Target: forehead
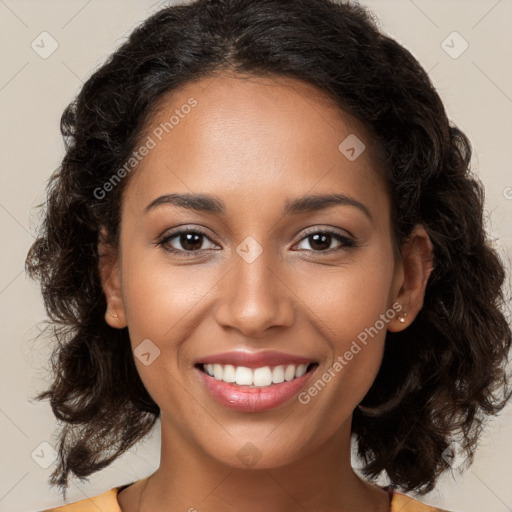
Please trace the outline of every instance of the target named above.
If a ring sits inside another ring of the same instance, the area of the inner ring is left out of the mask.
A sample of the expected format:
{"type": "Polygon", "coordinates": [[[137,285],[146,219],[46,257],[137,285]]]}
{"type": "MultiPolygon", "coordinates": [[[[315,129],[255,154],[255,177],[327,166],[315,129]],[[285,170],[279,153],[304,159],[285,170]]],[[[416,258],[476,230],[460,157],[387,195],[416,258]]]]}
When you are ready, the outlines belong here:
{"type": "Polygon", "coordinates": [[[141,209],[158,195],[175,192],[209,193],[225,197],[229,207],[229,197],[244,198],[255,201],[258,205],[284,203],[286,198],[312,193],[348,193],[378,208],[388,208],[385,185],[372,155],[374,143],[361,123],[341,110],[332,99],[310,84],[287,78],[267,78],[238,75],[224,75],[205,78],[191,83],[163,98],[150,120],[141,139],[143,143],[152,140],[152,148],[140,162],[130,180],[126,196],[141,209]]]}

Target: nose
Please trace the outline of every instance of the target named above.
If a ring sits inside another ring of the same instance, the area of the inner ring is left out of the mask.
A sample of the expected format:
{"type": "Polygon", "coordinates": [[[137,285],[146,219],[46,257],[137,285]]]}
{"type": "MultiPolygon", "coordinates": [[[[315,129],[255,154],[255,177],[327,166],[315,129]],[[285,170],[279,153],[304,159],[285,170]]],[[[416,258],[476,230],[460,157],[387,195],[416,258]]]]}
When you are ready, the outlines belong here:
{"type": "Polygon", "coordinates": [[[267,329],[271,327],[284,327],[292,325],[294,319],[293,294],[278,264],[268,250],[264,250],[253,262],[246,261],[235,252],[232,259],[231,269],[220,283],[221,291],[220,299],[216,309],[216,321],[223,327],[231,327],[237,329],[247,337],[257,338],[263,336],[267,329]]]}

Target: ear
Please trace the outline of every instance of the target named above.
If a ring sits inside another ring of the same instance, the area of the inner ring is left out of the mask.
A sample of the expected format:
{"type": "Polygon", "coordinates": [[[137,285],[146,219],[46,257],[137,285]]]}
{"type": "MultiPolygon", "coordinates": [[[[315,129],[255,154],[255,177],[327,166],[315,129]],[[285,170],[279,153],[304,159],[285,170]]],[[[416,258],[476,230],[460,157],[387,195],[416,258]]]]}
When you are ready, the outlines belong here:
{"type": "Polygon", "coordinates": [[[433,268],[433,247],[430,239],[423,226],[418,224],[414,228],[409,238],[400,248],[401,256],[397,262],[394,278],[392,303],[398,303],[402,306],[397,315],[388,324],[388,330],[394,332],[403,330],[411,324],[423,306],[424,296],[427,283],[433,268]]]}
{"type": "Polygon", "coordinates": [[[107,309],[105,312],[105,320],[110,327],[119,328],[123,328],[127,325],[125,312],[121,289],[121,279],[118,252],[112,245],[107,243],[107,236],[106,229],[102,227],[99,234],[98,241],[98,252],[99,258],[98,269],[101,282],[107,303],[107,309]]]}

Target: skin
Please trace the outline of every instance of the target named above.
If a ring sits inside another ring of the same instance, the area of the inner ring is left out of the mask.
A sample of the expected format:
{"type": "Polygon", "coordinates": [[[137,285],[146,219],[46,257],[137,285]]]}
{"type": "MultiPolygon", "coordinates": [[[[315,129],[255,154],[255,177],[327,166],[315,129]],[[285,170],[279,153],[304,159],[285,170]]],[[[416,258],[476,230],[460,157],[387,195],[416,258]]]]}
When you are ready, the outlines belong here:
{"type": "Polygon", "coordinates": [[[363,125],[341,111],[317,88],[292,79],[223,75],[194,82],[170,96],[152,120],[151,129],[165,121],[192,96],[199,103],[150,151],[130,177],[123,195],[119,247],[99,242],[101,278],[108,304],[104,319],[115,328],[128,327],[133,350],[147,338],[159,348],[161,354],[148,367],[134,359],[143,383],[161,410],[161,464],[155,473],[123,490],[118,497],[123,512],[174,510],[270,512],[322,511],[389,511],[389,498],[383,490],[357,477],[350,465],[350,429],[352,413],[373,383],[381,363],[386,331],[405,330],[422,307],[426,284],[432,268],[432,246],[422,226],[416,226],[410,240],[396,252],[393,248],[389,196],[371,153],[372,143],[363,125]],[[295,399],[267,412],[244,413],[225,408],[212,400],[193,367],[198,358],[225,351],[273,349],[318,360],[317,379],[343,355],[361,332],[372,325],[397,302],[407,314],[404,324],[395,316],[306,406],[295,399]],[[283,215],[284,201],[305,195],[342,193],[366,205],[371,217],[353,205],[331,205],[317,211],[283,215]],[[158,196],[173,193],[213,194],[225,203],[226,213],[205,213],[165,203],[144,213],[144,208],[158,196]],[[203,231],[207,236],[184,248],[185,238],[175,237],[167,246],[197,252],[184,256],[170,253],[155,242],[180,226],[203,231]],[[350,134],[355,134],[368,148],[352,162],[337,147],[350,134]],[[329,228],[357,242],[348,248],[332,237],[323,246],[304,233],[313,228],[314,233],[329,228]],[[264,250],[252,263],[247,263],[235,250],[250,235],[264,250]],[[249,468],[236,455],[250,441],[261,458],[249,468]]]}

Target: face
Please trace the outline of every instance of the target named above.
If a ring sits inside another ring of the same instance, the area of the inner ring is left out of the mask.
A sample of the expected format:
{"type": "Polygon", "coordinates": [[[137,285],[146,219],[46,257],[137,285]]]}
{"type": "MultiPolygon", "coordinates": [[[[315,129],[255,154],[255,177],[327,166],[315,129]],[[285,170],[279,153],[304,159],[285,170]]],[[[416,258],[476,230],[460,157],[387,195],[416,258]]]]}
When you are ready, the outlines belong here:
{"type": "Polygon", "coordinates": [[[114,328],[127,326],[141,380],[161,410],[162,428],[197,447],[204,455],[234,467],[245,467],[239,453],[248,441],[258,448],[259,467],[277,467],[308,455],[326,441],[349,435],[352,412],[371,386],[382,360],[386,330],[402,329],[397,310],[407,311],[407,323],[421,307],[422,287],[426,281],[419,250],[404,251],[402,260],[394,255],[390,218],[390,204],[385,185],[371,156],[371,141],[361,125],[339,110],[318,89],[294,80],[223,76],[195,82],[173,94],[154,117],[142,141],[151,147],[129,179],[123,195],[119,246],[101,266],[102,279],[109,306],[105,318],[114,328]],[[213,377],[206,374],[201,363],[216,362],[213,377]],[[255,378],[258,383],[250,388],[247,379],[255,378]],[[367,148],[357,156],[361,141],[367,148]],[[246,354],[263,357],[248,360],[246,354]]]}

